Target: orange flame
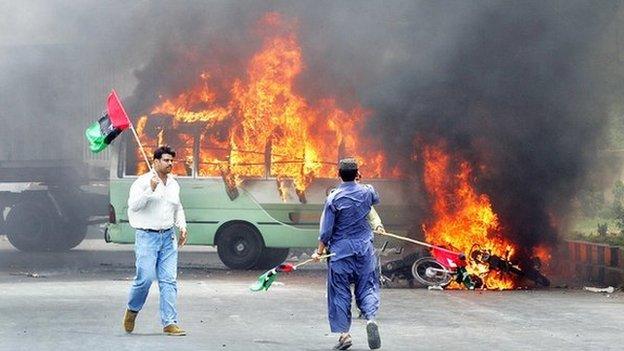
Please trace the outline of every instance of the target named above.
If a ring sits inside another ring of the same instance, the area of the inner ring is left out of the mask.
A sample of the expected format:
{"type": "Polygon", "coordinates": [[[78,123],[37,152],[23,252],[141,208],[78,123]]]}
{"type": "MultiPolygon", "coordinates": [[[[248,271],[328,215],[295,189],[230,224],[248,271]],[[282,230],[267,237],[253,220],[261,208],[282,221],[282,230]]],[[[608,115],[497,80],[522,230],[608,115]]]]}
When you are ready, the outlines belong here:
{"type": "MultiPolygon", "coordinates": [[[[197,168],[200,176],[217,176],[226,173],[233,176],[239,183],[242,177],[276,177],[283,198],[288,196],[283,180],[292,178],[296,191],[303,192],[315,177],[336,177],[336,162],[342,157],[357,155],[361,165],[369,178],[400,175],[396,168],[384,174],[385,155],[371,141],[363,143],[362,128],[371,112],[357,106],[350,111],[339,108],[334,98],[326,98],[313,105],[308,102],[295,87],[295,80],[304,69],[302,51],[295,33],[295,25],[285,20],[277,13],[268,13],[259,23],[263,33],[261,50],[251,57],[247,69],[246,76],[232,79],[229,92],[217,92],[211,85],[212,72],[203,72],[194,86],[173,98],[166,98],[151,110],[150,115],[141,117],[138,124],[143,126],[137,130],[152,146],[157,143],[145,133],[146,120],[164,115],[173,117],[172,129],[184,129],[185,125],[193,124],[195,130],[200,130],[199,161],[197,168]],[[215,97],[223,95],[230,96],[225,103],[215,97]]],[[[176,146],[183,159],[193,154],[193,145],[176,146]]],[[[171,143],[172,133],[165,133],[164,141],[171,143]]],[[[173,172],[180,173],[185,171],[185,167],[177,166],[173,172]]],[[[144,167],[138,165],[137,172],[145,171],[144,167]]],[[[175,137],[185,133],[177,130],[175,137]]]]}
{"type": "Polygon", "coordinates": [[[533,249],[533,256],[539,258],[540,262],[543,264],[549,264],[552,258],[551,249],[545,245],[541,245],[534,248],[533,249]]]}
{"type": "MultiPolygon", "coordinates": [[[[452,170],[453,161],[450,155],[446,153],[443,146],[426,146],[424,150],[424,161],[425,165],[424,180],[427,191],[432,199],[433,221],[424,228],[427,241],[433,244],[451,247],[464,253],[468,258],[472,248],[476,243],[480,247],[506,259],[512,256],[514,252],[514,246],[500,235],[500,227],[497,215],[493,210],[488,195],[478,194],[471,183],[471,167],[466,161],[459,162],[458,172],[454,174],[452,170]]],[[[514,283],[511,277],[490,270],[482,265],[472,264],[467,267],[468,273],[480,275],[488,289],[509,289],[514,288],[514,283]]]]}

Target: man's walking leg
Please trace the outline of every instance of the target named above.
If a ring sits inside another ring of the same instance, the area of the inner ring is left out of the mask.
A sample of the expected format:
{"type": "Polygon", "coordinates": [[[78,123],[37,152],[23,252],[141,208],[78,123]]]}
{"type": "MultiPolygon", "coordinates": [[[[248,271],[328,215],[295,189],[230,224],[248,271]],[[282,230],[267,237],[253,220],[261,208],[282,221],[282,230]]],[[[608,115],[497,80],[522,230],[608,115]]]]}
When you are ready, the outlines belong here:
{"type": "Polygon", "coordinates": [[[348,259],[334,261],[329,264],[327,290],[328,288],[328,314],[331,332],[336,333],[341,333],[338,343],[333,349],[346,350],[352,345],[351,337],[349,333],[351,324],[351,304],[352,296],[350,286],[351,268],[348,259]]]}
{"type": "Polygon", "coordinates": [[[162,235],[162,245],[161,252],[158,258],[157,270],[160,295],[160,307],[161,321],[164,327],[163,331],[169,335],[180,336],[186,335],[185,331],[179,328],[178,324],[177,303],[177,268],[178,254],[176,238],[172,231],[162,235]]]}
{"type": "Polygon", "coordinates": [[[124,330],[129,333],[133,331],[137,314],[142,308],[147,298],[152,281],[156,278],[156,264],[157,260],[158,244],[150,234],[142,231],[137,231],[135,240],[136,274],[130,292],[128,305],[124,317],[124,330]]]}
{"type": "Polygon", "coordinates": [[[375,268],[374,257],[361,259],[358,263],[358,273],[355,280],[355,292],[356,303],[367,320],[367,328],[366,326],[369,348],[372,349],[377,349],[381,347],[381,343],[378,326],[375,321],[375,319],[380,303],[380,286],[378,272],[375,268]]]}

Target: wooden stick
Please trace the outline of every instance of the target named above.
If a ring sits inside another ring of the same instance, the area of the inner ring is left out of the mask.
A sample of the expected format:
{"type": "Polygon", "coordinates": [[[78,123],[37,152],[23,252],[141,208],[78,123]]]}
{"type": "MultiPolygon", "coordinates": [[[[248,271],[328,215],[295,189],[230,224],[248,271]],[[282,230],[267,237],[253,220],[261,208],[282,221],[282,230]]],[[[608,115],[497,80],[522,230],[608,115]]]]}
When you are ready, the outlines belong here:
{"type": "Polygon", "coordinates": [[[460,254],[460,253],[427,243],[395,234],[383,231],[383,232],[379,231],[375,231],[373,232],[379,235],[391,237],[401,240],[406,241],[417,244],[423,246],[431,248],[445,252],[453,254],[460,254]]]}
{"type": "Polygon", "coordinates": [[[134,124],[130,124],[130,128],[132,131],[136,141],[140,149],[146,163],[150,171],[151,172],[155,174],[155,173],[151,165],[143,147],[141,143],[138,135],[133,125],[134,124]]]}
{"type": "MultiPolygon", "coordinates": [[[[293,269],[297,269],[298,267],[314,261],[313,257],[309,259],[304,261],[293,266],[293,269]]],[[[319,259],[325,259],[335,255],[335,253],[332,253],[330,254],[319,256],[319,259]]]]}

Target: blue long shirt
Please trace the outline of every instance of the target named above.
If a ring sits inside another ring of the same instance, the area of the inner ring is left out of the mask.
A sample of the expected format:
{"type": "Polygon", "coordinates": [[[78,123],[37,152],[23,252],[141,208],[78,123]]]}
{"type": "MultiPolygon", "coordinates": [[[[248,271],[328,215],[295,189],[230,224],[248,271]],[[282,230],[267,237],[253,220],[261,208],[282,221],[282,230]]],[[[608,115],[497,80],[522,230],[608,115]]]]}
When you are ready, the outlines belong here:
{"type": "Polygon", "coordinates": [[[372,185],[365,185],[354,182],[344,182],[327,197],[321,218],[320,233],[319,240],[329,247],[330,251],[336,255],[330,260],[334,261],[354,255],[374,255],[374,250],[372,245],[373,234],[367,218],[372,206],[379,203],[379,197],[372,185]]]}

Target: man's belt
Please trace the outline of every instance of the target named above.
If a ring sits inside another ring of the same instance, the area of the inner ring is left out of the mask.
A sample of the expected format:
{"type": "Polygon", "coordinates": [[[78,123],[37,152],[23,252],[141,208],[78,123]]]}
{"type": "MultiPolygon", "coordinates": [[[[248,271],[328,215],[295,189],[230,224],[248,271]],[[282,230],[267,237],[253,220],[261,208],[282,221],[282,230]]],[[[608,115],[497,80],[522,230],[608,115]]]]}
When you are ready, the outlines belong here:
{"type": "Polygon", "coordinates": [[[173,229],[173,227],[169,227],[171,228],[156,230],[158,229],[156,229],[138,228],[138,230],[145,231],[145,232],[162,233],[169,231],[173,229]]]}

